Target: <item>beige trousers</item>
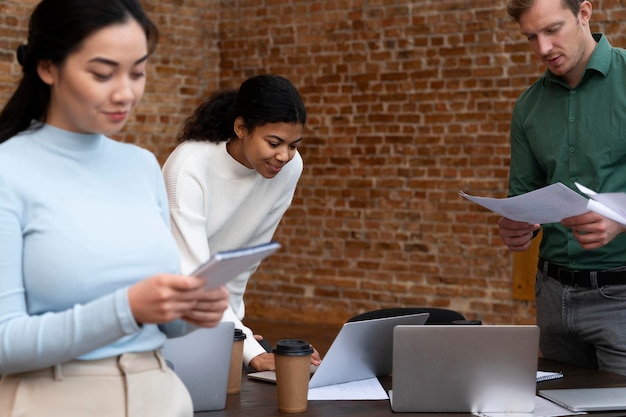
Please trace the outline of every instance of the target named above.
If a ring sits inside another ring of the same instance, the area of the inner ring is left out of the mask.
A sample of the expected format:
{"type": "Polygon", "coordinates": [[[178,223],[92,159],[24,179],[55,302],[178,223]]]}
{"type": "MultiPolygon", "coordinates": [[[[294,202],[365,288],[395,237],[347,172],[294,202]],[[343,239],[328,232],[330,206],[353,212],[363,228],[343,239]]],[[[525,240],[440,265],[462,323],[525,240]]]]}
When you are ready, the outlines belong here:
{"type": "Polygon", "coordinates": [[[183,383],[166,364],[160,351],[153,351],[144,353],[127,353],[117,357],[91,361],[72,361],[41,370],[3,376],[0,382],[0,417],[85,417],[89,416],[108,417],[193,417],[193,412],[191,398],[183,383]]]}

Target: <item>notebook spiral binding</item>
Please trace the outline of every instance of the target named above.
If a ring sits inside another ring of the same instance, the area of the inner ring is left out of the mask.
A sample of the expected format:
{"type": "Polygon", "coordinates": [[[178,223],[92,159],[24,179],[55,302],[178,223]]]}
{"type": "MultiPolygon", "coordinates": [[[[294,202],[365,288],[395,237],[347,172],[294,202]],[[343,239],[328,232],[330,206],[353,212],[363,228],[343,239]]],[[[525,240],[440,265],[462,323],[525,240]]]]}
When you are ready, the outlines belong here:
{"type": "Polygon", "coordinates": [[[556,379],[563,378],[563,373],[561,372],[554,372],[538,371],[537,373],[536,382],[541,382],[556,379]]]}

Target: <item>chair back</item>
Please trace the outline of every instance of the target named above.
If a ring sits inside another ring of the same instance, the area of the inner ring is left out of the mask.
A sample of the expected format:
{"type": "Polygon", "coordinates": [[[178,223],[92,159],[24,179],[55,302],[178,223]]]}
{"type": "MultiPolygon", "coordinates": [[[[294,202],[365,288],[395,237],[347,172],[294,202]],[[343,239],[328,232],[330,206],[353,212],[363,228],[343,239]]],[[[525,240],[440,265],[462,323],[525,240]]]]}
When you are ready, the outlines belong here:
{"type": "Polygon", "coordinates": [[[423,313],[429,313],[430,315],[425,324],[428,325],[441,325],[454,324],[451,322],[458,320],[465,320],[465,317],[461,314],[455,311],[447,309],[437,308],[399,307],[401,308],[388,308],[370,311],[355,316],[349,319],[348,322],[360,321],[365,320],[414,314],[423,313]]]}

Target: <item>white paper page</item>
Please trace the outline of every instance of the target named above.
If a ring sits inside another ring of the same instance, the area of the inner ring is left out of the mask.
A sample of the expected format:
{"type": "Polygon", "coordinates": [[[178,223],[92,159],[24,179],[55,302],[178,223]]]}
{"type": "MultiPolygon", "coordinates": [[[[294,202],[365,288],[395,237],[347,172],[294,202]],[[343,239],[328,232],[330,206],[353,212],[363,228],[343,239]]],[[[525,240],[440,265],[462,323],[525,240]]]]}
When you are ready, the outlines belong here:
{"type": "Polygon", "coordinates": [[[578,183],[575,183],[579,190],[590,197],[588,204],[588,209],[617,222],[623,225],[626,225],[626,193],[621,192],[605,193],[598,193],[578,183]]]}
{"type": "Polygon", "coordinates": [[[387,394],[377,378],[368,379],[327,386],[314,388],[310,388],[308,392],[308,400],[384,400],[389,398],[387,394]]]}
{"type": "Polygon", "coordinates": [[[563,219],[588,212],[587,204],[589,200],[561,183],[556,183],[522,195],[506,198],[492,198],[472,196],[460,191],[461,196],[505,217],[513,220],[527,222],[531,224],[542,224],[559,222],[563,219]]]}
{"type": "Polygon", "coordinates": [[[473,413],[474,415],[482,417],[500,417],[504,416],[509,417],[552,417],[584,414],[588,414],[584,412],[574,412],[560,406],[548,400],[538,396],[535,397],[535,410],[531,413],[473,413]]]}

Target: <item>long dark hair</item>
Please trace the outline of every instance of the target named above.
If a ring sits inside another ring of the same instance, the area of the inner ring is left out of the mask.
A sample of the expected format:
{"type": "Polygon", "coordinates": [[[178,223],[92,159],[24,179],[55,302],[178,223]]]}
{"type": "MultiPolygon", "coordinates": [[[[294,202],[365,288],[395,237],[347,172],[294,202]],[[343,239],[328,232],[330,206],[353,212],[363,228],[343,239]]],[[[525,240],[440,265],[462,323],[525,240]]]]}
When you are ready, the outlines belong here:
{"type": "Polygon", "coordinates": [[[138,0],[43,0],[36,7],[30,16],[28,42],[17,47],[17,58],[23,69],[23,75],[14,93],[0,113],[0,144],[18,133],[28,128],[32,120],[45,120],[50,97],[50,88],[38,76],[37,67],[40,60],[48,60],[58,66],[64,63],[67,56],[78,49],[82,41],[93,33],[107,26],[125,23],[131,18],[137,21],[145,31],[150,53],[154,52],[158,41],[158,29],[145,13],[138,0]]]}
{"type": "Polygon", "coordinates": [[[265,74],[252,77],[243,82],[238,90],[226,90],[215,93],[201,103],[187,120],[183,128],[179,133],[177,138],[179,142],[190,140],[218,142],[227,141],[235,137],[234,122],[239,116],[243,119],[245,128],[251,133],[256,127],[271,123],[306,123],[306,111],[300,95],[294,85],[287,79],[277,75],[265,74]]]}

